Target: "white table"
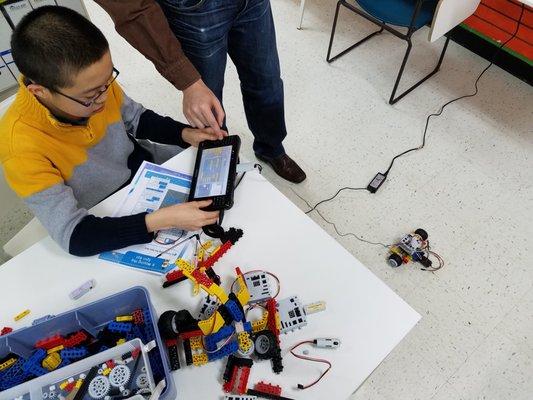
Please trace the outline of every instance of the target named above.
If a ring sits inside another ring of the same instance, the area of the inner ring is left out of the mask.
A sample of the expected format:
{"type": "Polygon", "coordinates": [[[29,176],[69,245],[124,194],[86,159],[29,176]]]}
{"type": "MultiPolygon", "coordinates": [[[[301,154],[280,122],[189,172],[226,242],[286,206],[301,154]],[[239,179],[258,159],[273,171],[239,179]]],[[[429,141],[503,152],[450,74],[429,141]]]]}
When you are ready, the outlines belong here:
{"type": "MultiPolygon", "coordinates": [[[[215,267],[226,287],[233,281],[234,266],[239,266],[244,270],[263,268],[278,275],[283,285],[279,299],[295,294],[305,303],[321,300],[327,301],[327,311],[308,316],[308,325],[301,330],[281,336],[285,370],[279,377],[272,373],[269,361],[257,362],[253,367],[248,387],[261,380],[281,385],[287,397],[311,399],[345,399],[358,387],[419,320],[420,316],[391,290],[261,176],[254,172],[248,174],[236,191],[234,208],[225,214],[224,226],[241,227],[244,231],[244,236],[215,267]],[[334,364],[332,370],[318,385],[302,392],[294,389],[298,383],[308,383],[316,378],[323,367],[296,359],[286,352],[287,348],[298,341],[318,337],[336,337],[341,339],[342,345],[338,350],[311,350],[310,354],[327,358],[334,364]]],[[[191,283],[184,282],[168,289],[162,289],[159,277],[112,264],[95,258],[76,258],[65,253],[48,237],[0,267],[0,279],[2,283],[0,327],[9,326],[16,328],[30,324],[32,320],[47,314],[56,314],[85,304],[135,285],[143,285],[148,289],[156,310],[160,313],[166,310],[196,307],[201,299],[191,297],[191,283]],[[76,302],[67,298],[70,291],[91,277],[97,280],[97,287],[76,302]],[[31,309],[31,314],[16,324],[12,317],[25,309],[31,309]]],[[[225,365],[223,360],[200,367],[186,367],[174,373],[180,399],[214,399],[223,397],[220,380],[225,365]]],[[[195,151],[189,150],[169,161],[168,166],[183,171],[192,171],[195,151]]],[[[94,209],[96,215],[109,215],[122,194],[118,192],[94,209]]]]}

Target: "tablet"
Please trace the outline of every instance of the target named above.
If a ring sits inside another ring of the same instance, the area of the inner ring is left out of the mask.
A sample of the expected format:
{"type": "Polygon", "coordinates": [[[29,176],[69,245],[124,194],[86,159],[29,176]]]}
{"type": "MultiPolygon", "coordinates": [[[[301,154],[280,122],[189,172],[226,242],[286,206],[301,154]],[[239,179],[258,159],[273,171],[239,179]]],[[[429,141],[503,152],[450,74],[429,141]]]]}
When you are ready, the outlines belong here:
{"type": "Polygon", "coordinates": [[[236,169],[241,140],[238,136],[234,135],[217,141],[205,141],[200,143],[197,154],[189,197],[189,201],[212,199],[213,203],[205,210],[220,210],[232,208],[233,202],[233,197],[236,174],[236,169]]]}

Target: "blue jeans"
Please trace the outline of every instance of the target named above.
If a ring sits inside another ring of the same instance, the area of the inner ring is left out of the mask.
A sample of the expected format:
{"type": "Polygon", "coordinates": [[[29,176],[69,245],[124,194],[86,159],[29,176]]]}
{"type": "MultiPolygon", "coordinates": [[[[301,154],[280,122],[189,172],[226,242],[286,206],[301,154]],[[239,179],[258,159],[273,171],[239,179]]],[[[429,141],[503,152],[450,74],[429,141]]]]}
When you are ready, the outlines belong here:
{"type": "Polygon", "coordinates": [[[254,136],[254,151],[263,156],[276,157],[285,153],[282,142],[286,135],[283,84],[280,75],[280,68],[276,45],[275,29],[269,0],[158,0],[167,18],[171,28],[181,44],[184,52],[201,75],[203,80],[222,103],[225,67],[228,53],[237,68],[248,126],[254,136]]]}

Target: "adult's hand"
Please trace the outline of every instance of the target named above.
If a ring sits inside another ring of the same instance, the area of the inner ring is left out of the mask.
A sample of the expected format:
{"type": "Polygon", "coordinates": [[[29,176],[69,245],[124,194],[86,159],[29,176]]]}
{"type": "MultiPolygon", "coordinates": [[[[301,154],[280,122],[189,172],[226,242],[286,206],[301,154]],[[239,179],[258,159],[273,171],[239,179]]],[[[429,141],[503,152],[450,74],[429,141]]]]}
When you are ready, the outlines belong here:
{"type": "Polygon", "coordinates": [[[201,128],[211,127],[218,135],[222,134],[221,127],[223,123],[225,115],[224,111],[219,101],[211,90],[206,86],[204,82],[200,79],[183,91],[183,113],[192,127],[201,128]]]}

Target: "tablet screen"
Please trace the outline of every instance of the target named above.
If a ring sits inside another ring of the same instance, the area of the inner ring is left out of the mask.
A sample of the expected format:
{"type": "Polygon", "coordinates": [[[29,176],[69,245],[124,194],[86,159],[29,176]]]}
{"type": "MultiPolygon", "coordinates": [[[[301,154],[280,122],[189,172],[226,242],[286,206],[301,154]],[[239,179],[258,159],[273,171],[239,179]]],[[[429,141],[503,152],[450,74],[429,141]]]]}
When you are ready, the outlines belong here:
{"type": "Polygon", "coordinates": [[[226,194],[228,179],[232,150],[232,146],[221,146],[223,147],[210,148],[204,149],[202,152],[196,187],[194,195],[195,198],[201,198],[225,195],[226,194]]]}

